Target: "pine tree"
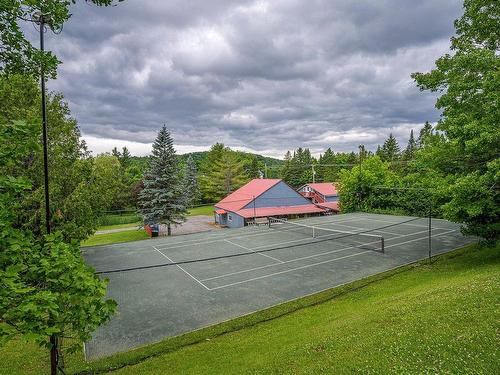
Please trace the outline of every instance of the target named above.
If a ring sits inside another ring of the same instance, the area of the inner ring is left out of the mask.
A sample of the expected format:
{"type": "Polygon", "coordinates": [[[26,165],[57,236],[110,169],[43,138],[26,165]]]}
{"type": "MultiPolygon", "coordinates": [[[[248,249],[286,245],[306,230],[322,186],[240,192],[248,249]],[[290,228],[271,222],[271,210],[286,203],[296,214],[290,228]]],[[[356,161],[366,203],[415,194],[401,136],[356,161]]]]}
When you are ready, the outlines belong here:
{"type": "Polygon", "coordinates": [[[159,132],[157,137],[154,142],[149,167],[144,176],[144,188],[140,194],[140,206],[139,211],[143,217],[144,223],[149,225],[156,224],[166,224],[168,229],[168,235],[171,235],[171,224],[180,224],[185,221],[186,211],[183,187],[179,177],[178,162],[173,145],[173,141],[165,124],[159,132]]]}
{"type": "Polygon", "coordinates": [[[395,137],[390,133],[389,137],[384,143],[382,147],[382,150],[383,160],[391,162],[395,161],[399,158],[400,154],[400,148],[397,141],[395,137]]]}
{"type": "Polygon", "coordinates": [[[245,168],[246,174],[251,178],[260,178],[261,176],[261,172],[259,167],[259,163],[257,157],[253,155],[250,162],[245,168]]]}
{"type": "Polygon", "coordinates": [[[288,183],[290,182],[291,174],[291,165],[292,155],[290,151],[287,151],[284,157],[284,163],[282,168],[280,172],[280,175],[283,180],[288,183]]]}
{"type": "Polygon", "coordinates": [[[248,181],[249,179],[244,170],[243,162],[238,159],[234,152],[226,149],[219,160],[214,161],[211,169],[205,177],[206,183],[206,189],[212,201],[216,201],[236,190],[248,181]]]}
{"type": "Polygon", "coordinates": [[[117,157],[119,160],[121,157],[121,155],[117,148],[118,147],[114,147],[112,150],[112,152],[111,152],[113,156],[117,157]]]}
{"type": "Polygon", "coordinates": [[[130,167],[131,159],[131,155],[127,147],[123,147],[122,150],[121,156],[118,157],[121,165],[125,170],[129,165],[130,167]]]}
{"type": "Polygon", "coordinates": [[[319,165],[325,165],[321,167],[320,166],[317,181],[332,182],[336,181],[338,168],[331,165],[336,164],[336,158],[334,153],[331,148],[328,148],[322,156],[319,165]]]}
{"type": "Polygon", "coordinates": [[[412,129],[410,133],[410,137],[406,148],[404,154],[404,158],[407,160],[412,160],[417,149],[417,142],[415,141],[413,129],[412,129]]]}
{"type": "Polygon", "coordinates": [[[426,121],[423,128],[420,131],[419,136],[417,140],[417,147],[420,148],[424,147],[425,144],[433,134],[433,128],[431,124],[427,121],[426,121]]]}
{"type": "Polygon", "coordinates": [[[200,193],[197,178],[197,171],[196,164],[190,154],[186,160],[186,164],[184,178],[184,192],[186,199],[186,204],[188,207],[192,207],[196,205],[199,201],[200,197],[200,193]]]}
{"type": "Polygon", "coordinates": [[[219,196],[214,190],[213,184],[211,182],[209,176],[214,166],[222,157],[224,153],[229,152],[229,148],[225,147],[223,143],[217,143],[213,145],[200,165],[199,171],[200,173],[200,189],[202,193],[203,200],[206,202],[214,202],[218,200],[219,196]]]}
{"type": "Polygon", "coordinates": [[[290,163],[290,169],[289,180],[287,181],[292,187],[296,188],[300,187],[303,183],[302,173],[303,171],[303,155],[304,151],[300,146],[294,153],[290,163]]]}

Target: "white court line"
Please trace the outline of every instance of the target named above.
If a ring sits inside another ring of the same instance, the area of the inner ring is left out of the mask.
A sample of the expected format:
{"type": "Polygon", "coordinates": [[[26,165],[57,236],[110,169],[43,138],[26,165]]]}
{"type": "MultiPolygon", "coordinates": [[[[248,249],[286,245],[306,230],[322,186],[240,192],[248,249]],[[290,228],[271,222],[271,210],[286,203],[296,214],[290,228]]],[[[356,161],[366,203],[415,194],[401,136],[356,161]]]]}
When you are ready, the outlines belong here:
{"type": "MultiPolygon", "coordinates": [[[[343,248],[320,253],[302,257],[291,259],[292,260],[283,261],[284,264],[302,260],[321,256],[335,253],[347,250],[356,248],[356,246],[350,246],[343,248]]],[[[207,281],[224,277],[233,275],[252,271],[275,266],[278,264],[269,264],[271,265],[266,265],[243,270],[229,273],[204,279],[201,281],[207,281]]],[[[410,235],[420,234],[428,231],[424,230],[425,231],[416,232],[409,235],[407,234],[400,234],[390,239],[387,239],[387,241],[412,236],[410,235]]],[[[266,246],[261,246],[253,249],[253,251],[269,246],[270,245],[264,245],[266,246]]],[[[390,247],[389,245],[385,248],[390,247]]],[[[371,242],[367,244],[372,244],[371,242]]]]}
{"type": "Polygon", "coordinates": [[[369,252],[372,253],[371,249],[360,253],[353,254],[338,258],[327,260],[322,262],[318,262],[310,265],[306,265],[287,270],[282,271],[249,279],[220,286],[208,289],[211,290],[215,290],[232,286],[244,283],[261,279],[277,275],[294,271],[311,267],[318,265],[335,261],[340,260],[347,258],[364,254],[369,252]]]}
{"type": "MultiPolygon", "coordinates": [[[[222,241],[226,238],[233,239],[245,238],[249,237],[266,235],[273,232],[253,232],[253,233],[230,235],[225,230],[221,230],[221,231],[217,233],[213,233],[209,235],[205,236],[205,238],[209,237],[213,237],[215,239],[207,241],[202,238],[198,239],[184,240],[180,240],[172,244],[173,246],[168,246],[168,244],[159,244],[156,246],[162,250],[174,249],[173,248],[188,246],[189,244],[186,242],[194,242],[195,245],[201,243],[216,243],[222,241]],[[176,247],[175,245],[180,245],[176,247]]],[[[351,218],[345,218],[347,219],[339,222],[346,222],[355,220],[357,219],[351,218]]],[[[324,223],[330,223],[329,221],[324,223]]],[[[338,221],[334,221],[337,223],[338,221]]]]}
{"type": "MultiPolygon", "coordinates": [[[[401,223],[390,221],[378,219],[372,218],[374,219],[368,218],[370,220],[375,221],[388,223],[398,225],[403,225],[419,227],[428,227],[428,225],[422,225],[410,223],[401,222],[401,223]]],[[[433,226],[431,227],[434,229],[448,230],[450,228],[445,228],[433,226]]],[[[425,220],[427,218],[421,218],[425,220]]]]}
{"type": "MultiPolygon", "coordinates": [[[[365,217],[360,217],[362,218],[351,218],[347,220],[342,221],[343,223],[351,221],[367,220],[379,222],[383,222],[392,224],[397,225],[404,225],[420,227],[427,227],[427,225],[421,225],[403,222],[397,222],[385,220],[383,220],[379,218],[365,217]]],[[[310,225],[325,223],[331,224],[330,223],[334,224],[338,223],[335,221],[315,221],[310,223],[312,224],[310,225]]],[[[437,227],[433,226],[433,229],[438,229],[447,230],[450,228],[445,228],[437,227]]],[[[416,218],[416,220],[420,219],[424,220],[428,218],[416,218]]],[[[368,228],[362,228],[365,229],[370,229],[368,228]]],[[[434,219],[432,220],[436,220],[438,219],[434,219]]]]}
{"type": "MultiPolygon", "coordinates": [[[[211,289],[206,286],[202,282],[192,275],[182,267],[180,265],[176,265],[176,266],[190,277],[206,289],[209,290],[211,289]]],[[[172,263],[176,263],[166,255],[159,250],[154,246],[151,246],[164,257],[172,263]]]]}
{"type": "MultiPolygon", "coordinates": [[[[373,230],[362,228],[357,227],[349,225],[341,224],[336,224],[339,226],[355,229],[362,231],[364,232],[360,232],[360,234],[364,233],[367,231],[371,232],[371,233],[375,232],[377,233],[381,233],[398,236],[402,234],[401,233],[387,232],[389,231],[379,230],[373,230]]],[[[328,228],[317,226],[315,227],[318,228],[324,229],[331,230],[333,229],[328,227],[328,228]]]]}
{"type": "MultiPolygon", "coordinates": [[[[244,235],[234,236],[221,236],[220,238],[212,240],[207,241],[202,239],[197,239],[198,242],[187,243],[185,244],[180,244],[176,246],[160,247],[161,250],[168,250],[180,248],[190,246],[194,246],[203,245],[209,243],[217,243],[224,242],[228,239],[234,240],[235,239],[246,238],[258,236],[268,235],[274,232],[271,231],[263,231],[261,232],[244,235]]],[[[195,241],[193,240],[188,240],[191,241],[195,241]]]]}
{"type": "Polygon", "coordinates": [[[269,258],[276,261],[280,263],[284,263],[283,261],[279,259],[263,253],[261,252],[256,252],[253,250],[249,248],[242,245],[238,244],[226,239],[225,242],[226,242],[235,246],[239,247],[248,251],[251,253],[261,255],[265,257],[269,258]]]}
{"type": "MultiPolygon", "coordinates": [[[[428,236],[424,236],[426,237],[422,237],[415,239],[406,241],[391,245],[387,246],[384,247],[387,248],[388,248],[396,246],[417,241],[424,239],[428,239],[430,237],[428,236]]],[[[451,230],[448,230],[445,232],[429,236],[432,238],[439,236],[448,234],[454,232],[458,231],[460,229],[455,229],[451,230]]],[[[424,230],[423,232],[425,232],[424,230]]]]}
{"type": "MultiPolygon", "coordinates": [[[[273,233],[280,232],[289,232],[294,233],[294,228],[289,229],[284,229],[280,230],[276,229],[268,229],[264,232],[261,232],[250,235],[248,235],[229,237],[230,241],[231,240],[250,237],[255,236],[269,235],[273,236],[273,233]]],[[[225,238],[220,238],[220,239],[209,241],[202,241],[194,243],[180,245],[178,246],[173,246],[166,248],[160,248],[160,250],[168,250],[180,248],[189,246],[193,246],[204,245],[208,243],[216,243],[225,242],[229,239],[225,238]]],[[[265,248],[271,246],[297,242],[304,241],[309,241],[312,237],[308,238],[302,238],[300,239],[281,242],[275,244],[267,245],[263,245],[253,249],[265,248]]],[[[330,235],[322,235],[315,238],[321,238],[330,235]]],[[[351,234],[357,234],[356,232],[351,234]]],[[[374,234],[370,236],[375,236],[374,234]]]]}
{"type": "MultiPolygon", "coordinates": [[[[370,250],[346,256],[325,261],[299,267],[269,274],[232,283],[220,286],[213,288],[209,288],[209,290],[215,290],[240,284],[261,279],[294,271],[310,267],[327,263],[347,258],[364,254],[369,253],[374,253],[370,250]]],[[[398,246],[408,243],[426,239],[429,237],[427,236],[407,241],[402,242],[385,247],[387,248],[398,246]]],[[[449,230],[449,231],[431,236],[431,238],[447,234],[453,232],[457,231],[459,229],[449,230]]]]}
{"type": "MultiPolygon", "coordinates": [[[[335,253],[355,248],[355,246],[351,246],[339,249],[321,253],[311,255],[292,259],[287,261],[282,261],[283,265],[284,264],[290,263],[302,260],[312,258],[335,253]]],[[[279,264],[270,264],[266,265],[229,273],[209,278],[204,279],[201,281],[207,281],[225,277],[230,276],[237,274],[243,273],[275,266],[279,264]]]]}

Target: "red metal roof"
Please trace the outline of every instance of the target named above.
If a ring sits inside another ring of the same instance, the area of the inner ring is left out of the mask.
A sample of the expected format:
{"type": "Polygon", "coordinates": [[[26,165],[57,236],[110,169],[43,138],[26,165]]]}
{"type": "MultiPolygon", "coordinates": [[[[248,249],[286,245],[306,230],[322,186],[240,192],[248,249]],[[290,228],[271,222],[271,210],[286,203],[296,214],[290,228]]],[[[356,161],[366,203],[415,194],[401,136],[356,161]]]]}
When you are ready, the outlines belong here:
{"type": "Polygon", "coordinates": [[[312,189],[325,196],[330,196],[339,194],[337,192],[336,186],[332,183],[325,182],[323,183],[310,183],[305,186],[308,186],[312,188],[312,189]]]}
{"type": "Polygon", "coordinates": [[[335,202],[327,202],[317,203],[316,205],[320,207],[324,207],[330,209],[334,211],[339,211],[339,202],[337,201],[335,202]]]}
{"type": "Polygon", "coordinates": [[[214,211],[218,214],[225,214],[228,212],[222,209],[218,209],[214,211]]]}
{"type": "Polygon", "coordinates": [[[325,210],[313,204],[306,204],[304,205],[293,206],[271,207],[266,207],[253,209],[253,208],[242,209],[235,212],[237,214],[245,218],[258,217],[262,217],[282,215],[304,214],[311,213],[321,213],[325,211],[325,210]]]}
{"type": "Polygon", "coordinates": [[[255,198],[259,196],[266,191],[281,181],[281,179],[253,179],[245,185],[240,188],[227,196],[216,204],[215,203],[215,207],[234,212],[238,211],[249,203],[255,198]]]}

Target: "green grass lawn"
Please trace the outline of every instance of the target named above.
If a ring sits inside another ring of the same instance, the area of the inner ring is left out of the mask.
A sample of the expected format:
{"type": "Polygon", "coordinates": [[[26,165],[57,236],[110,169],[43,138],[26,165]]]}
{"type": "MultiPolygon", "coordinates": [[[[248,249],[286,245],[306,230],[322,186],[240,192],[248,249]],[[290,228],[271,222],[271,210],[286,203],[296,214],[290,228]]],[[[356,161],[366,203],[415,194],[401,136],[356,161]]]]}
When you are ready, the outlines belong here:
{"type": "Polygon", "coordinates": [[[122,224],[108,225],[100,226],[96,229],[99,231],[100,230],[109,230],[116,229],[129,228],[141,226],[144,224],[140,221],[137,221],[137,222],[122,224]]]}
{"type": "Polygon", "coordinates": [[[120,215],[116,214],[112,214],[104,215],[103,216],[99,218],[99,221],[102,226],[109,226],[123,224],[135,223],[141,220],[140,216],[136,213],[125,213],[120,215]]]}
{"type": "MultiPolygon", "coordinates": [[[[474,245],[437,258],[431,266],[425,262],[405,267],[281,305],[256,313],[178,337],[167,339],[162,342],[85,365],[81,359],[81,354],[67,358],[67,373],[78,373],[85,369],[103,372],[107,369],[120,367],[113,374],[280,374],[284,373],[303,374],[330,373],[334,374],[361,373],[388,374],[439,373],[444,374],[467,373],[500,374],[499,354],[500,336],[498,332],[500,284],[500,247],[484,248],[474,245]]],[[[45,352],[33,346],[16,341],[0,350],[0,374],[22,373],[31,374],[46,372],[45,352]]]]}
{"type": "MultiPolygon", "coordinates": [[[[137,240],[145,239],[149,238],[144,231],[125,231],[121,232],[104,234],[96,234],[90,237],[86,240],[82,242],[81,246],[91,246],[127,242],[137,240]]],[[[103,220],[107,223],[111,223],[107,225],[98,226],[98,230],[108,230],[126,228],[137,226],[141,224],[136,215],[106,215],[103,220]]],[[[188,216],[209,215],[213,214],[214,206],[201,206],[193,208],[188,211],[188,216]]]]}
{"type": "Polygon", "coordinates": [[[214,207],[210,205],[206,206],[203,206],[195,207],[191,209],[188,210],[188,216],[195,216],[204,215],[213,216],[214,207]]]}
{"type": "Polygon", "coordinates": [[[111,233],[101,234],[96,234],[90,237],[86,240],[81,242],[81,246],[83,247],[109,244],[125,242],[140,240],[150,238],[144,230],[130,230],[128,231],[124,231],[111,233]]]}

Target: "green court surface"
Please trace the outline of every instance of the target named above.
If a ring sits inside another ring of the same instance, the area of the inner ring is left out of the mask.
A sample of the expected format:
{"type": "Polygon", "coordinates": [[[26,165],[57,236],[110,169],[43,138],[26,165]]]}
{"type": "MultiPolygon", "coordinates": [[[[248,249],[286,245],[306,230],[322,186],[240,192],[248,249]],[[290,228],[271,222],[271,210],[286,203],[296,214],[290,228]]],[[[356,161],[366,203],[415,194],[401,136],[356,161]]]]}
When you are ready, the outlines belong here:
{"type": "MultiPolygon", "coordinates": [[[[119,311],[110,322],[96,331],[92,340],[84,345],[87,359],[95,359],[158,341],[165,337],[181,334],[269,307],[420,260],[428,256],[429,230],[427,219],[397,216],[357,213],[303,219],[294,222],[347,233],[332,237],[317,229],[314,238],[306,236],[307,230],[286,224],[223,230],[153,240],[86,248],[82,250],[85,258],[104,277],[109,278],[108,295],[119,303],[119,311]],[[380,252],[379,237],[384,239],[384,252],[380,252]],[[367,236],[347,234],[368,231],[367,236]],[[123,269],[128,271],[112,272],[123,269]]],[[[442,220],[432,220],[431,245],[433,255],[450,251],[474,240],[461,235],[458,225],[442,220]]]]}

